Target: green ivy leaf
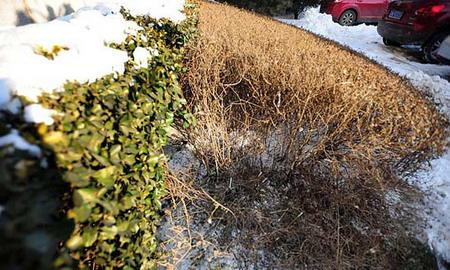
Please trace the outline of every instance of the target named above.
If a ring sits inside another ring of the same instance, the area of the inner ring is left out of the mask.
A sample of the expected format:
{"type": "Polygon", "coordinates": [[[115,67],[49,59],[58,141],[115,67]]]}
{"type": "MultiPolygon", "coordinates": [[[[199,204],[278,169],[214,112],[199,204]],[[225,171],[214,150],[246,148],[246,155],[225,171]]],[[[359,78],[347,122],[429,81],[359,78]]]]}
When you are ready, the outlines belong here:
{"type": "Polygon", "coordinates": [[[97,171],[93,176],[98,182],[106,186],[106,187],[110,187],[114,185],[115,180],[115,176],[117,172],[117,168],[114,166],[111,166],[107,167],[97,171]]]}
{"type": "Polygon", "coordinates": [[[69,249],[74,250],[76,250],[82,247],[83,245],[83,238],[79,235],[73,235],[66,243],[66,245],[69,249]]]}
{"type": "Polygon", "coordinates": [[[102,228],[102,232],[100,234],[100,238],[104,240],[110,240],[114,239],[118,232],[118,230],[117,226],[113,226],[109,227],[104,227],[102,228]]]}
{"type": "Polygon", "coordinates": [[[91,214],[91,208],[86,204],[84,204],[79,207],[76,207],[69,211],[68,214],[69,218],[71,218],[75,219],[76,222],[78,222],[82,223],[88,220],[91,214]]]}
{"type": "Polygon", "coordinates": [[[87,228],[83,230],[82,236],[83,242],[85,247],[89,247],[93,245],[96,241],[98,237],[98,233],[96,229],[94,228],[87,228]]]}
{"type": "Polygon", "coordinates": [[[94,203],[98,201],[97,194],[98,190],[93,188],[84,188],[80,189],[76,189],[73,194],[73,199],[75,206],[82,206],[83,204],[94,203]]]}

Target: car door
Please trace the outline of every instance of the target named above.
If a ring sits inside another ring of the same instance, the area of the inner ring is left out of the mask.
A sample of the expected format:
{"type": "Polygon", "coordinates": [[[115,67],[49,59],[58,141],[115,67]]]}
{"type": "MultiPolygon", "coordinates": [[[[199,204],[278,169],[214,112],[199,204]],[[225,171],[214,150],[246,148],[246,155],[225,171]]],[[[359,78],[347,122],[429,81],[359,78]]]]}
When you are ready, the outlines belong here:
{"type": "Polygon", "coordinates": [[[381,20],[383,16],[387,11],[390,0],[375,0],[376,3],[373,5],[375,5],[374,12],[375,12],[373,15],[374,19],[379,20],[381,20]]]}
{"type": "Polygon", "coordinates": [[[360,9],[359,19],[362,21],[376,21],[380,20],[386,11],[388,6],[388,0],[357,0],[357,2],[356,2],[360,9]]]}

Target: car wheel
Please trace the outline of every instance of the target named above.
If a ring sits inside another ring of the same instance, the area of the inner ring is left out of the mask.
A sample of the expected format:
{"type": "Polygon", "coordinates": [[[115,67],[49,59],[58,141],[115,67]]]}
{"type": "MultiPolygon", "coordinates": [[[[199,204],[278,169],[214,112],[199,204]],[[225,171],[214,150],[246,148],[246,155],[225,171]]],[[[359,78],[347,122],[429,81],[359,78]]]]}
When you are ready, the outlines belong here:
{"type": "Polygon", "coordinates": [[[423,55],[425,60],[430,63],[438,63],[440,62],[438,56],[437,57],[437,52],[443,41],[448,35],[448,33],[442,32],[437,34],[436,34],[430,39],[422,46],[423,55]]]}
{"type": "Polygon", "coordinates": [[[401,46],[401,44],[397,42],[384,38],[383,39],[383,43],[387,46],[397,47],[401,46]]]}
{"type": "Polygon", "coordinates": [[[347,11],[343,12],[339,19],[339,24],[345,26],[350,26],[355,24],[356,22],[357,16],[355,11],[351,10],[345,10],[347,11]]]}

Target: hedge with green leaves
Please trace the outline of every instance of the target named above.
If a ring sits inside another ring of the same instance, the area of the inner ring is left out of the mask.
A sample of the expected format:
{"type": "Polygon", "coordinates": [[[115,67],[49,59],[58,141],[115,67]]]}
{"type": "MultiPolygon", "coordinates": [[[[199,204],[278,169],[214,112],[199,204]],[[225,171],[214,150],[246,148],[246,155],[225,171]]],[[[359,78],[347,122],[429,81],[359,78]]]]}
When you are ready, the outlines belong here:
{"type": "Polygon", "coordinates": [[[51,264],[57,269],[155,269],[155,251],[157,246],[155,232],[161,208],[160,198],[165,194],[163,178],[164,172],[164,156],[161,148],[167,144],[174,121],[182,121],[187,127],[192,121],[192,116],[184,108],[185,103],[178,79],[180,73],[184,71],[182,64],[185,47],[196,31],[196,20],[192,13],[184,23],[175,24],[167,20],[156,20],[146,17],[133,17],[123,11],[127,19],[136,21],[144,29],[135,36],[129,36],[123,44],[110,45],[128,52],[130,60],[123,75],[109,75],[91,84],[67,83],[63,93],[48,94],[40,98],[40,103],[61,113],[51,127],[43,125],[31,126],[5,113],[0,125],[0,135],[7,134],[12,127],[9,123],[18,123],[15,128],[25,137],[43,148],[46,168],[42,168],[42,161],[10,147],[3,147],[0,151],[0,174],[9,176],[0,180],[0,205],[5,205],[5,210],[0,217],[0,260],[0,268],[18,265],[23,269],[49,269],[51,264]],[[152,58],[147,68],[137,68],[133,62],[133,51],[138,47],[157,49],[159,53],[152,58]],[[15,175],[22,175],[19,188],[15,182],[15,175]],[[8,242],[14,239],[16,247],[9,249],[8,242]],[[26,227],[13,227],[20,222],[26,227]],[[38,211],[47,202],[48,207],[38,211]],[[33,247],[38,244],[46,249],[33,247]],[[25,261],[19,257],[25,255],[25,261]]]}

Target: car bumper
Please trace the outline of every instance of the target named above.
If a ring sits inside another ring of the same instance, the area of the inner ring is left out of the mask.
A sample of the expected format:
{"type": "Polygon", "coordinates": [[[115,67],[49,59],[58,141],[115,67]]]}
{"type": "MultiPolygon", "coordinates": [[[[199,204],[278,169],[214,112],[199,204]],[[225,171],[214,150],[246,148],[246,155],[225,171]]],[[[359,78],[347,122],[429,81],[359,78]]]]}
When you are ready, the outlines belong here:
{"type": "Polygon", "coordinates": [[[338,7],[336,7],[336,4],[332,2],[330,2],[328,3],[322,4],[320,7],[320,13],[328,14],[332,16],[332,20],[335,22],[337,22],[339,19],[336,15],[338,7]]]}
{"type": "Polygon", "coordinates": [[[387,39],[398,43],[404,45],[422,45],[428,38],[429,34],[425,32],[419,32],[414,30],[413,26],[391,22],[389,21],[383,20],[378,23],[377,31],[382,37],[387,39]]]}

